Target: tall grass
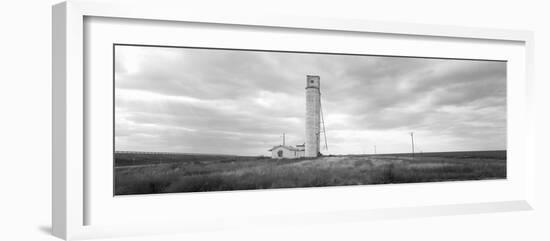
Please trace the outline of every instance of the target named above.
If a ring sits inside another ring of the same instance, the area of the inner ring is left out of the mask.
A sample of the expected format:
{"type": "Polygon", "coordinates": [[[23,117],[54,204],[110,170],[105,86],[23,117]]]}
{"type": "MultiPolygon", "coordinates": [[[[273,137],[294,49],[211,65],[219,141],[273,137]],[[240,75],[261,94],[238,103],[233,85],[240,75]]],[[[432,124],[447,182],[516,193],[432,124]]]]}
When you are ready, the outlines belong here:
{"type": "Polygon", "coordinates": [[[263,158],[249,158],[218,161],[208,161],[169,163],[155,165],[132,167],[118,167],[115,172],[115,195],[132,194],[219,191],[281,188],[314,187],[377,184],[428,182],[506,178],[506,161],[501,159],[492,159],[484,157],[466,158],[439,157],[433,156],[405,160],[399,156],[391,156],[387,155],[383,157],[369,156],[351,156],[323,157],[315,159],[292,159],[274,160],[263,158]]]}

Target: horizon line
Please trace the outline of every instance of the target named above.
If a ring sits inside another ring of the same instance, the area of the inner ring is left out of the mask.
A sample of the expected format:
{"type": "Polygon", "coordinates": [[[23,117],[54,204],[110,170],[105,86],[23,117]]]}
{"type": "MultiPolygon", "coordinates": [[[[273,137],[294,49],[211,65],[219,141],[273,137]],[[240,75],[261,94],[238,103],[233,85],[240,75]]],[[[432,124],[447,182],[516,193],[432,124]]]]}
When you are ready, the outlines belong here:
{"type": "MultiPolygon", "coordinates": [[[[177,152],[155,151],[129,151],[115,150],[112,154],[123,153],[139,153],[162,154],[174,154],[197,155],[208,155],[231,156],[239,156],[243,157],[262,156],[270,156],[268,155],[242,155],[232,154],[210,153],[203,153],[181,152],[177,152]]],[[[471,150],[449,151],[441,151],[419,152],[415,152],[414,154],[435,153],[439,153],[462,152],[478,152],[501,151],[507,151],[507,149],[493,149],[489,150],[471,150]]],[[[371,153],[367,154],[365,153],[360,153],[338,154],[332,154],[328,153],[323,155],[327,156],[332,155],[376,155],[399,154],[413,154],[412,152],[392,152],[390,153],[375,153],[377,154],[371,153]]]]}

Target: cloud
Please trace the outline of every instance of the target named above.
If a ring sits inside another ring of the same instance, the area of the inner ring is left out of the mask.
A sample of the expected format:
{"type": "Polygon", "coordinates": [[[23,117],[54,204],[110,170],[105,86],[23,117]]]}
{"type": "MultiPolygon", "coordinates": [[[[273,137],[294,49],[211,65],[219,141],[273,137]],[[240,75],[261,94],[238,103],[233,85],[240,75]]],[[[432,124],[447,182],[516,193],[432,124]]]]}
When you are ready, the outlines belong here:
{"type": "Polygon", "coordinates": [[[410,146],[407,133],[414,131],[419,138],[418,145],[425,151],[506,149],[506,62],[396,57],[316,54],[150,47],[117,46],[115,57],[115,141],[117,150],[193,152],[251,155],[267,155],[267,149],[281,142],[281,133],[286,132],[288,144],[304,143],[305,75],[312,74],[321,76],[321,89],[330,153],[365,153],[374,144],[383,152],[406,152],[410,146]]]}

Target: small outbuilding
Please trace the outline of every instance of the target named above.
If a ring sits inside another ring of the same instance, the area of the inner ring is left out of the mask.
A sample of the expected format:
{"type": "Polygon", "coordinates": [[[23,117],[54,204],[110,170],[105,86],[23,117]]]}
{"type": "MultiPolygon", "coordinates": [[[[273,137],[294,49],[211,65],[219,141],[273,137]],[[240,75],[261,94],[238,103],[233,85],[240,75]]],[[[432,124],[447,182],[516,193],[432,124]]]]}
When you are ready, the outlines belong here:
{"type": "Polygon", "coordinates": [[[305,145],[296,145],[296,147],[283,145],[274,146],[274,147],[268,150],[272,152],[272,159],[290,158],[288,159],[304,157],[305,155],[305,145]]]}

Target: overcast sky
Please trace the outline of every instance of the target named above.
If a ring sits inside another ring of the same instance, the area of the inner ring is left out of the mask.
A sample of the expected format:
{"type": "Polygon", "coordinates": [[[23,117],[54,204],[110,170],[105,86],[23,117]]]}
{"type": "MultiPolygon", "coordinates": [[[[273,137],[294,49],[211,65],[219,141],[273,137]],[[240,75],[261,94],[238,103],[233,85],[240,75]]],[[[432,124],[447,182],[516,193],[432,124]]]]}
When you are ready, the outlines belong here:
{"type": "Polygon", "coordinates": [[[426,152],[474,150],[502,150],[506,148],[506,62],[413,58],[243,51],[156,47],[115,46],[115,150],[120,151],[146,151],[251,155],[269,155],[268,149],[282,142],[282,132],[286,133],[286,143],[292,145],[304,143],[305,87],[307,75],[319,75],[321,79],[322,106],[324,112],[329,151],[322,149],[323,153],[341,154],[372,153],[376,144],[378,153],[411,152],[410,132],[415,132],[415,150],[426,152]]]}

